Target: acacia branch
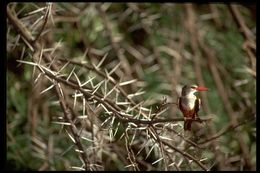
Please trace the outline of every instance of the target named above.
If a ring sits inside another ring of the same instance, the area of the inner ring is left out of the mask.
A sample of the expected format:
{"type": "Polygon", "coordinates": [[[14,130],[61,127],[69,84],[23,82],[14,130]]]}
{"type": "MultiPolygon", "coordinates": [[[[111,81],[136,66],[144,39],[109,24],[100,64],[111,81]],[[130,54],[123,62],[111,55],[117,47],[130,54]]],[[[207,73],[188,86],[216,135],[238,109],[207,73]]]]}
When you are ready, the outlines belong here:
{"type": "MultiPolygon", "coordinates": [[[[7,7],[7,17],[18,33],[20,33],[23,38],[34,48],[34,52],[33,59],[34,62],[38,62],[38,56],[40,51],[40,47],[41,47],[37,40],[35,42],[31,34],[28,29],[24,26],[16,16],[16,15],[12,13],[9,7],[7,7]]],[[[65,91],[62,91],[62,89],[58,86],[58,82],[55,86],[56,93],[58,97],[60,105],[61,106],[63,110],[64,116],[68,122],[70,122],[72,126],[70,126],[71,133],[72,133],[75,140],[76,145],[80,151],[84,151],[81,143],[78,136],[77,131],[77,130],[74,124],[71,120],[71,114],[67,106],[67,102],[65,96],[66,96],[65,91]],[[63,92],[63,97],[62,95],[61,91],[62,92],[63,92]]],[[[80,155],[83,160],[85,165],[84,165],[86,170],[89,170],[89,163],[90,163],[85,152],[80,152],[80,155]]],[[[42,55],[46,58],[44,58],[44,61],[49,62],[51,62],[51,59],[45,54],[42,55]]],[[[51,69],[58,71],[58,69],[56,65],[55,64],[51,64],[51,69]]]]}

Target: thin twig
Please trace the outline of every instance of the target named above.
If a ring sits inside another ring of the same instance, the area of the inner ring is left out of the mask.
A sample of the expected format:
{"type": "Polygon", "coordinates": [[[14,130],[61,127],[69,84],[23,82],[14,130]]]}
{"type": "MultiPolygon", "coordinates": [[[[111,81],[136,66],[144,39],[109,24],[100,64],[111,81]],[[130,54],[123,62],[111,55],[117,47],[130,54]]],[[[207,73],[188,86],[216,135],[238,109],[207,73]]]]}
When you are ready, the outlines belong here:
{"type": "Polygon", "coordinates": [[[247,121],[251,121],[255,119],[253,116],[251,119],[244,121],[240,123],[235,126],[233,126],[231,122],[226,126],[221,129],[218,133],[214,135],[210,138],[203,141],[196,143],[200,145],[203,144],[210,142],[213,140],[214,140],[222,136],[226,133],[228,132],[232,132],[232,130],[234,130],[239,127],[247,123],[249,122],[247,121]]]}
{"type": "Polygon", "coordinates": [[[34,40],[35,43],[37,40],[38,40],[42,33],[47,23],[49,15],[51,12],[51,8],[52,4],[50,3],[48,3],[44,18],[44,22],[38,34],[34,40]]]}
{"type": "Polygon", "coordinates": [[[104,24],[105,28],[107,31],[112,47],[120,61],[122,65],[125,72],[125,74],[129,75],[131,79],[133,78],[131,74],[132,74],[131,69],[131,67],[126,57],[124,57],[122,48],[120,48],[120,43],[119,45],[112,34],[112,25],[107,16],[104,10],[102,9],[101,4],[97,4],[97,6],[96,7],[101,16],[101,18],[104,24]]]}

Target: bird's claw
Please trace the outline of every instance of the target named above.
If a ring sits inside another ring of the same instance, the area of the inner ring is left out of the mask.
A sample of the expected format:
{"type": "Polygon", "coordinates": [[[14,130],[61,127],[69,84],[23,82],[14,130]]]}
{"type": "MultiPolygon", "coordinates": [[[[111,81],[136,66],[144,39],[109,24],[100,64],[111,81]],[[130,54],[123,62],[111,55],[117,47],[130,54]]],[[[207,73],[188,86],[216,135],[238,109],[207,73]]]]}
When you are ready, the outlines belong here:
{"type": "Polygon", "coordinates": [[[198,122],[202,123],[202,120],[198,117],[197,117],[194,119],[198,121],[198,122]]]}

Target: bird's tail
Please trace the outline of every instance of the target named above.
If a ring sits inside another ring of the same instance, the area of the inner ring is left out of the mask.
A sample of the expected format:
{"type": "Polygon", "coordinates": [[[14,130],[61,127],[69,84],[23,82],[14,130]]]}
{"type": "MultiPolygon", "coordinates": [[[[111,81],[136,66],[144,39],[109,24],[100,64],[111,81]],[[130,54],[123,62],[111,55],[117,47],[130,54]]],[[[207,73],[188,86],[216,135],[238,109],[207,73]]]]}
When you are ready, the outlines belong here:
{"type": "Polygon", "coordinates": [[[184,123],[184,130],[189,130],[190,131],[191,130],[191,126],[192,122],[191,120],[185,120],[184,123]]]}

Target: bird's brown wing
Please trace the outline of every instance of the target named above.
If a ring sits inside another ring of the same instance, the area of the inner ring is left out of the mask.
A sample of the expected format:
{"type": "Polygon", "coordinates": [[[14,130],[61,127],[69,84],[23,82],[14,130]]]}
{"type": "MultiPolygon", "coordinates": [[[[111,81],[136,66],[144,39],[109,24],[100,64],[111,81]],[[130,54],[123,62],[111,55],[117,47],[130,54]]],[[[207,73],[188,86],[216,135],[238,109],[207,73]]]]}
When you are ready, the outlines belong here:
{"type": "Polygon", "coordinates": [[[197,117],[198,114],[197,114],[200,109],[201,105],[201,101],[198,97],[195,101],[194,111],[195,113],[195,117],[193,118],[197,117]]]}
{"type": "Polygon", "coordinates": [[[178,106],[179,110],[183,113],[183,115],[188,117],[190,117],[188,116],[192,114],[193,113],[188,110],[185,110],[182,105],[181,102],[182,104],[182,99],[180,96],[177,101],[178,106]]]}
{"type": "MultiPolygon", "coordinates": [[[[182,106],[181,103],[181,98],[180,96],[177,100],[177,104],[179,109],[182,113],[184,117],[184,118],[188,118],[186,116],[190,114],[186,114],[189,112],[185,112],[185,111],[182,106]]],[[[191,130],[191,125],[192,121],[184,119],[184,130],[186,131],[187,130],[191,130]]]]}
{"type": "Polygon", "coordinates": [[[181,104],[180,106],[181,101],[181,97],[178,97],[177,101],[177,105],[180,110],[181,104]]]}

